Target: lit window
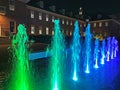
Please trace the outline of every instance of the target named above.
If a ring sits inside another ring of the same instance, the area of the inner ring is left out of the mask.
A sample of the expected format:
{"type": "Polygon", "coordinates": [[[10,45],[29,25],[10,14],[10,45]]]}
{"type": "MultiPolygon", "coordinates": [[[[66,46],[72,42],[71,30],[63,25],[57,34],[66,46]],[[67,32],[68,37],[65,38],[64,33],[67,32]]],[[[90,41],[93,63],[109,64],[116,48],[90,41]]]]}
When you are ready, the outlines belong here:
{"type": "Polygon", "coordinates": [[[50,16],[46,15],[46,21],[49,21],[49,17],[50,16]]]}
{"type": "Polygon", "coordinates": [[[105,26],[107,27],[108,26],[108,22],[105,22],[105,26]]]}
{"type": "Polygon", "coordinates": [[[62,21],[62,24],[64,24],[64,18],[62,21]]]}
{"type": "Polygon", "coordinates": [[[71,26],[72,24],[72,20],[70,24],[71,26]]]}
{"type": "Polygon", "coordinates": [[[42,26],[40,26],[39,29],[39,34],[42,34],[42,26]]]}
{"type": "Polygon", "coordinates": [[[67,19],[66,23],[68,26],[69,23],[67,19]]]}
{"type": "Polygon", "coordinates": [[[31,34],[34,34],[35,32],[35,27],[33,26],[31,26],[31,34]]]}
{"type": "Polygon", "coordinates": [[[52,16],[52,22],[54,22],[54,16],[52,16]]]}
{"type": "Polygon", "coordinates": [[[86,25],[87,24],[84,24],[84,28],[86,25]]]}
{"type": "Polygon", "coordinates": [[[72,35],[72,31],[70,31],[70,37],[72,35]]]}
{"type": "Polygon", "coordinates": [[[102,23],[100,21],[99,26],[100,27],[102,27],[102,23]]]}
{"type": "Polygon", "coordinates": [[[34,11],[31,11],[31,18],[34,18],[34,11]]]}
{"type": "Polygon", "coordinates": [[[42,20],[42,13],[39,13],[39,20],[42,20]]]}
{"type": "Polygon", "coordinates": [[[80,27],[82,27],[82,24],[80,24],[80,27]]]}
{"type": "Polygon", "coordinates": [[[50,28],[46,27],[46,35],[50,34],[49,33],[49,29],[50,28]]]}
{"type": "Polygon", "coordinates": [[[96,27],[96,23],[94,23],[94,27],[96,27]]]}
{"type": "Polygon", "coordinates": [[[66,32],[66,35],[70,35],[68,33],[68,29],[66,32]]]}
{"type": "Polygon", "coordinates": [[[54,30],[52,30],[52,35],[54,35],[54,30]]]}
{"type": "Polygon", "coordinates": [[[15,11],[15,0],[9,0],[9,10],[11,11],[15,11]]]}

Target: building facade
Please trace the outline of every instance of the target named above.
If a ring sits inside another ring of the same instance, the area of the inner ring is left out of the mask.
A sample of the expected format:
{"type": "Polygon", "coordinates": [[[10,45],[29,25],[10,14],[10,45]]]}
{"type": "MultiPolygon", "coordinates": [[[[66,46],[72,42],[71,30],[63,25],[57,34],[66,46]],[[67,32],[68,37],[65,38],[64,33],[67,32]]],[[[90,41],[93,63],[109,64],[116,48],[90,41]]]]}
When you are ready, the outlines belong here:
{"type": "MultiPolygon", "coordinates": [[[[54,33],[53,28],[54,30],[54,23],[53,23],[55,19],[59,19],[60,20],[60,24],[62,32],[66,35],[69,36],[71,36],[73,32],[74,28],[74,23],[76,19],[74,18],[52,12],[42,9],[26,4],[29,0],[0,0],[0,37],[8,37],[17,32],[17,28],[18,24],[22,23],[23,24],[26,26],[28,34],[31,35],[53,35],[54,33]]],[[[94,35],[94,36],[98,35],[99,36],[106,37],[112,35],[120,36],[117,34],[119,33],[120,35],[120,26],[119,22],[116,21],[112,19],[109,19],[105,20],[99,20],[89,21],[89,22],[91,25],[91,31],[94,35]]],[[[80,31],[81,35],[84,36],[84,30],[86,26],[86,22],[82,20],[77,20],[79,21],[80,31]]]]}

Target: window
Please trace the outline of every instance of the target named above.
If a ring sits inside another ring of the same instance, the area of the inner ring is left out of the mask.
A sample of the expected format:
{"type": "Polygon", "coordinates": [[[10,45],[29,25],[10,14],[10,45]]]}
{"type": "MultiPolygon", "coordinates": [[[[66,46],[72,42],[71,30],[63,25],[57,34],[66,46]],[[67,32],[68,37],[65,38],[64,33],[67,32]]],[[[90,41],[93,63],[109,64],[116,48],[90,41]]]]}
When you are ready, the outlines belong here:
{"type": "Polygon", "coordinates": [[[46,13],[46,21],[49,21],[49,17],[46,13]]]}
{"type": "Polygon", "coordinates": [[[70,37],[72,35],[72,31],[70,31],[70,37]]]}
{"type": "Polygon", "coordinates": [[[64,24],[64,18],[62,21],[62,24],[64,24]]]}
{"type": "Polygon", "coordinates": [[[67,19],[66,23],[68,26],[69,23],[67,19]]]}
{"type": "Polygon", "coordinates": [[[39,20],[42,20],[42,13],[39,13],[39,20]]]}
{"type": "Polygon", "coordinates": [[[102,23],[100,21],[99,26],[100,27],[102,27],[102,23]]]}
{"type": "Polygon", "coordinates": [[[1,15],[5,15],[6,13],[6,7],[4,6],[0,6],[0,13],[1,15]]]}
{"type": "Polygon", "coordinates": [[[72,25],[72,21],[71,20],[70,25],[72,25]]]}
{"type": "Polygon", "coordinates": [[[80,27],[82,27],[82,24],[80,24],[80,27]]]}
{"type": "Polygon", "coordinates": [[[86,27],[86,24],[84,24],[84,27],[86,27]]]}
{"type": "Polygon", "coordinates": [[[46,27],[46,35],[50,34],[49,33],[49,29],[50,28],[46,27]]]}
{"type": "Polygon", "coordinates": [[[107,27],[108,26],[108,22],[105,22],[105,26],[107,27]]]}
{"type": "Polygon", "coordinates": [[[39,29],[39,34],[42,34],[42,26],[40,26],[39,29]]]}
{"type": "Polygon", "coordinates": [[[68,33],[68,29],[66,32],[66,35],[70,35],[68,33]]]}
{"type": "Polygon", "coordinates": [[[96,27],[96,23],[94,23],[93,26],[96,27]]]}
{"type": "Polygon", "coordinates": [[[54,35],[54,30],[52,30],[52,35],[54,35]]]}
{"type": "Polygon", "coordinates": [[[32,24],[31,29],[31,34],[34,34],[35,32],[35,28],[32,24]]]}
{"type": "Polygon", "coordinates": [[[15,11],[15,0],[9,0],[9,10],[11,11],[15,11]]]}
{"type": "Polygon", "coordinates": [[[31,11],[31,18],[34,18],[34,11],[31,11]]]}
{"type": "Polygon", "coordinates": [[[54,18],[56,17],[52,16],[52,22],[54,22],[54,18]]]}

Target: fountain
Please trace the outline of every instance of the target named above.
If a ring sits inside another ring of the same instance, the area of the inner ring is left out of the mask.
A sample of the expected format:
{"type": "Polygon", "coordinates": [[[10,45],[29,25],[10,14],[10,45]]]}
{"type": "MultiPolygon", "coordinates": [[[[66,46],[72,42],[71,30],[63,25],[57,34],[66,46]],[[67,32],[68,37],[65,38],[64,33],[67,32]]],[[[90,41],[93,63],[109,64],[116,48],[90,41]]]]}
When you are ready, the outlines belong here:
{"type": "Polygon", "coordinates": [[[104,38],[102,41],[101,54],[101,58],[102,56],[100,64],[104,64],[105,56],[105,51],[106,47],[105,49],[106,45],[105,40],[104,38]]]}
{"type": "Polygon", "coordinates": [[[111,59],[114,59],[114,47],[115,37],[112,37],[111,40],[111,59]]]}
{"type": "Polygon", "coordinates": [[[111,41],[111,37],[108,37],[107,40],[107,61],[110,61],[110,54],[111,54],[110,52],[111,48],[110,50],[111,46],[110,41],[111,41]]]}
{"type": "Polygon", "coordinates": [[[90,63],[91,51],[91,47],[92,35],[90,31],[90,25],[89,22],[86,28],[85,35],[85,73],[90,73],[90,63]]]}
{"type": "Polygon", "coordinates": [[[95,63],[94,68],[98,68],[98,59],[99,47],[99,41],[97,37],[95,41],[94,54],[94,59],[95,63]]]}
{"type": "Polygon", "coordinates": [[[28,56],[29,55],[27,41],[28,43],[28,37],[26,31],[26,29],[24,25],[20,24],[17,29],[18,29],[18,30],[17,34],[13,36],[12,43],[12,48],[13,56],[12,65],[13,63],[12,68],[12,70],[9,84],[7,88],[7,90],[33,90],[31,78],[29,67],[28,56]]]}
{"type": "Polygon", "coordinates": [[[115,38],[114,47],[114,57],[118,56],[117,55],[118,49],[118,42],[115,38]]]}
{"type": "Polygon", "coordinates": [[[71,53],[72,53],[71,57],[73,65],[73,80],[76,81],[78,80],[78,72],[80,60],[81,44],[80,39],[79,29],[79,25],[77,20],[74,25],[75,27],[72,40],[71,47],[71,53]]]}
{"type": "Polygon", "coordinates": [[[54,20],[54,35],[52,39],[50,51],[51,52],[51,56],[50,67],[49,66],[50,70],[50,74],[52,90],[61,90],[62,84],[63,72],[61,71],[63,71],[62,67],[64,59],[64,52],[63,54],[65,47],[64,42],[64,38],[62,33],[60,29],[60,24],[59,26],[60,21],[58,20],[54,20]]]}

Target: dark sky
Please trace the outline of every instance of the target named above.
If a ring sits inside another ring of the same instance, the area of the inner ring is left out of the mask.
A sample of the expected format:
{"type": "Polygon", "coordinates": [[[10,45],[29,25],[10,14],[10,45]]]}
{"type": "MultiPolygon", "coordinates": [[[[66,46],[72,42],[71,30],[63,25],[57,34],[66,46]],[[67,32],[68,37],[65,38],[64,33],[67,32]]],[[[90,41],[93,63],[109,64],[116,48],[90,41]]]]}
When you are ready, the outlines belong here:
{"type": "MultiPolygon", "coordinates": [[[[68,11],[78,11],[80,6],[82,6],[84,11],[86,11],[84,12],[88,14],[92,14],[96,13],[101,12],[105,14],[113,14],[120,13],[120,0],[42,0],[46,3],[47,7],[48,5],[52,5],[54,4],[56,5],[58,9],[63,8],[64,8],[68,11]]],[[[38,0],[32,0],[32,1],[36,2],[34,1],[40,1],[38,0]]]]}

